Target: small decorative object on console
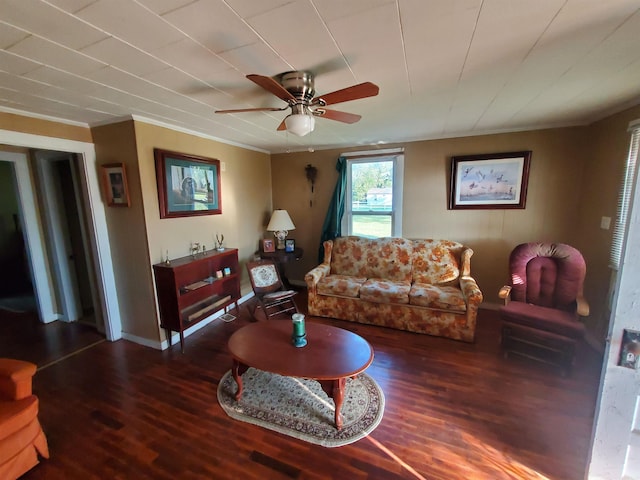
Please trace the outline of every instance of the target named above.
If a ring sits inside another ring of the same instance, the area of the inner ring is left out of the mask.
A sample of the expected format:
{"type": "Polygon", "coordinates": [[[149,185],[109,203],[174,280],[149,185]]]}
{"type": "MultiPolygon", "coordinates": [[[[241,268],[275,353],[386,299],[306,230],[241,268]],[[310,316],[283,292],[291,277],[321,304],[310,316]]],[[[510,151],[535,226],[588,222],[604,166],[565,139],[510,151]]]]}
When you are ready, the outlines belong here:
{"type": "Polygon", "coordinates": [[[215,237],[216,239],[216,247],[218,251],[223,251],[224,249],[223,243],[224,239],[224,236],[225,235],[216,233],[215,237]]]}
{"type": "Polygon", "coordinates": [[[270,253],[275,252],[275,247],[274,240],[270,239],[263,239],[262,242],[262,246],[263,252],[265,252],[270,253]]]}
{"type": "Polygon", "coordinates": [[[294,252],[295,250],[295,240],[293,239],[286,239],[285,242],[285,252],[294,252]]]}

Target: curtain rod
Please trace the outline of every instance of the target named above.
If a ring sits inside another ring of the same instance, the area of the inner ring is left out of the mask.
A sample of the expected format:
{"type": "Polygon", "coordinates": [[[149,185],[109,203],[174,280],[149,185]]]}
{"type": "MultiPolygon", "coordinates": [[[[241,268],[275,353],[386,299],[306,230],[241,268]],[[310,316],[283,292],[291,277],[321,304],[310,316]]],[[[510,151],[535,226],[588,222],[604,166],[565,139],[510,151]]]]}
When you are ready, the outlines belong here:
{"type": "Polygon", "coordinates": [[[338,156],[349,158],[359,158],[374,157],[387,156],[404,153],[404,148],[394,148],[390,149],[370,150],[362,151],[358,151],[342,153],[338,156]]]}

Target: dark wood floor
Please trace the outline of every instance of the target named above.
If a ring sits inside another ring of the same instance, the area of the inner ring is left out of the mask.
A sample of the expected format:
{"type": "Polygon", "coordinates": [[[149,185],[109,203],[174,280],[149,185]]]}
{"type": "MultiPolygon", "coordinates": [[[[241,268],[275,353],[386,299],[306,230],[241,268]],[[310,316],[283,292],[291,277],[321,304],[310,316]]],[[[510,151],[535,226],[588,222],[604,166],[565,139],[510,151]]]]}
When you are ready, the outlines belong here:
{"type": "Polygon", "coordinates": [[[79,322],[68,323],[57,321],[45,324],[41,323],[36,312],[16,312],[0,309],[0,356],[30,361],[40,368],[44,367],[79,350],[104,340],[104,336],[96,331],[95,327],[79,322]]]}
{"type": "Polygon", "coordinates": [[[216,384],[231,365],[225,346],[230,334],[250,321],[243,307],[240,317],[232,323],[215,322],[187,338],[184,355],[177,344],[164,353],[125,341],[103,342],[37,372],[34,389],[40,400],[40,418],[48,438],[52,456],[25,475],[27,479],[113,478],[132,479],[278,479],[282,478],[335,479],[583,479],[601,366],[596,354],[583,347],[573,376],[565,379],[546,366],[522,359],[504,359],[499,352],[499,323],[495,312],[481,310],[476,343],[472,344],[353,323],[314,318],[307,321],[325,322],[357,332],[375,347],[375,360],[367,372],[382,386],[387,400],[383,421],[369,437],[347,446],[330,450],[228,418],[216,401],[216,384]]]}

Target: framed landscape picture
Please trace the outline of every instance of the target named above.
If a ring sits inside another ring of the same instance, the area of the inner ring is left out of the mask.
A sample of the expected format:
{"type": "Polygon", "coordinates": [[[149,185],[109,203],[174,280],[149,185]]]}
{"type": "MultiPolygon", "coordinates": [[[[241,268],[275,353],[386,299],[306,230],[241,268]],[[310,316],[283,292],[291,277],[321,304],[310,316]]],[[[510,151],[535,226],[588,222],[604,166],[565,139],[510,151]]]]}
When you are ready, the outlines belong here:
{"type": "Polygon", "coordinates": [[[531,155],[531,151],[520,151],[503,153],[460,156],[452,156],[451,167],[449,209],[525,209],[531,155]]]}
{"type": "Polygon", "coordinates": [[[154,149],[160,214],[160,218],[168,218],[203,215],[221,214],[220,173],[220,160],[167,151],[159,149],[154,149]]]}

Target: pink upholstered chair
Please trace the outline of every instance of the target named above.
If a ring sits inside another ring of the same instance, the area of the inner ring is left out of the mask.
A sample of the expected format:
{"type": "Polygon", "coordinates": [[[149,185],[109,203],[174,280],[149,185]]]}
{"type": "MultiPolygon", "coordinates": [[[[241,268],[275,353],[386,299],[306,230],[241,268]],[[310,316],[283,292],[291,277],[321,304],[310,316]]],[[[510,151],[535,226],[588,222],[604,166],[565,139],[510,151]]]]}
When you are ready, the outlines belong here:
{"type": "Polygon", "coordinates": [[[586,270],[584,258],[578,250],[566,244],[542,243],[526,243],[517,246],[511,253],[509,261],[511,280],[510,285],[501,288],[499,295],[505,302],[500,311],[503,323],[502,330],[502,344],[505,355],[515,353],[538,360],[561,366],[565,374],[570,372],[578,342],[584,337],[584,326],[579,317],[589,315],[589,307],[583,296],[583,286],[586,270]]]}

